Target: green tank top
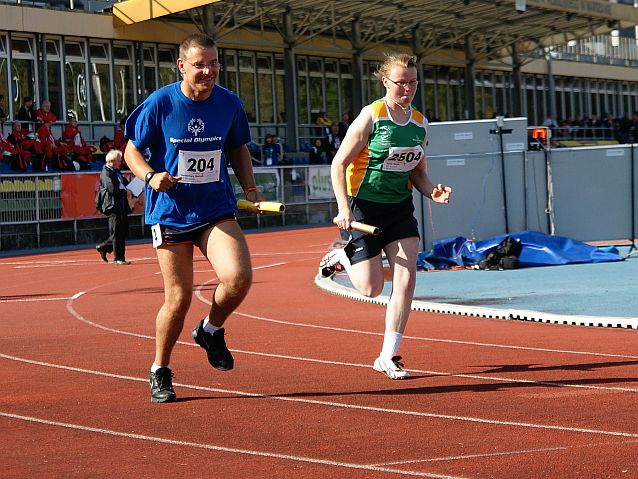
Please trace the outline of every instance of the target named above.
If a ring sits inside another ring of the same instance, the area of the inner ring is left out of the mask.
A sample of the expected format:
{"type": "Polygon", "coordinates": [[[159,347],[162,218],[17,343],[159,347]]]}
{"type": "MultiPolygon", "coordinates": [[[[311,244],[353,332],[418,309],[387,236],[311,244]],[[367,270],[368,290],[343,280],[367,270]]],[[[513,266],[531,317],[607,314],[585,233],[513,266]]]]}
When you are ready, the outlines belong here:
{"type": "Polygon", "coordinates": [[[423,144],[427,134],[427,120],[423,114],[412,108],[410,120],[403,125],[395,123],[390,116],[384,100],[379,99],[364,108],[361,114],[372,114],[373,128],[366,146],[349,166],[346,171],[347,191],[349,195],[370,201],[386,203],[399,203],[412,195],[412,185],[409,179],[411,172],[424,158],[423,144]]]}

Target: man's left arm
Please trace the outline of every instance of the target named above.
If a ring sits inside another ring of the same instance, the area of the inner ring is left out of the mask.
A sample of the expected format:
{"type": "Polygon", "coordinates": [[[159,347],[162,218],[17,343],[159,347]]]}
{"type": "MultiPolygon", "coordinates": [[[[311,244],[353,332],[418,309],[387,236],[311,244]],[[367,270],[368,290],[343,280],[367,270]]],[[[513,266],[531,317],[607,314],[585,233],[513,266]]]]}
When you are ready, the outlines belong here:
{"type": "Polygon", "coordinates": [[[229,162],[237,178],[245,193],[246,199],[253,202],[263,201],[263,196],[257,189],[252,164],[252,160],[247,146],[245,144],[235,148],[229,148],[229,162]]]}

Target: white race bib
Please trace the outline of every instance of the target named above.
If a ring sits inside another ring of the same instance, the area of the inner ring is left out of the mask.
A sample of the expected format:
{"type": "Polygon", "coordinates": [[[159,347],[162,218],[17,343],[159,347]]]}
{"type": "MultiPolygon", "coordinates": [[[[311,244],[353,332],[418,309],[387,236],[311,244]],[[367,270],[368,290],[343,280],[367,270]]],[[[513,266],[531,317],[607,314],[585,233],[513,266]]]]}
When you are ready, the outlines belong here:
{"type": "Polygon", "coordinates": [[[162,244],[162,236],[161,229],[159,224],[155,224],[151,226],[152,242],[153,247],[156,248],[162,244]]]}
{"type": "Polygon", "coordinates": [[[178,174],[181,178],[180,182],[198,184],[216,182],[220,180],[221,155],[221,150],[207,151],[188,151],[180,150],[178,160],[178,174]]]}
{"type": "Polygon", "coordinates": [[[416,167],[424,156],[423,146],[419,145],[414,147],[393,147],[389,148],[389,156],[384,160],[383,167],[383,171],[411,171],[416,167]]]}

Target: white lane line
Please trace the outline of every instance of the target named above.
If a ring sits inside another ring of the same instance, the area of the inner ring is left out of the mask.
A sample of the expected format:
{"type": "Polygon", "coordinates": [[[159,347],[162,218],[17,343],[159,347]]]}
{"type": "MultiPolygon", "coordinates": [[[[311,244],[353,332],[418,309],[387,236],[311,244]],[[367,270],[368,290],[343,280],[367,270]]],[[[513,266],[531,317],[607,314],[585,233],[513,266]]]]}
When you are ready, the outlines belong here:
{"type": "MultiPolygon", "coordinates": [[[[199,284],[195,289],[195,294],[197,298],[204,303],[210,305],[213,303],[209,300],[203,296],[202,291],[207,285],[215,281],[215,277],[204,282],[199,284]]],[[[284,265],[289,263],[285,262],[279,262],[257,267],[252,267],[253,271],[258,270],[270,268],[284,265]]],[[[205,272],[210,272],[209,270],[205,272]]]]}
{"type": "MultiPolygon", "coordinates": [[[[37,261],[14,261],[0,262],[0,266],[12,266],[16,269],[21,269],[44,268],[66,266],[83,266],[99,264],[105,264],[98,259],[80,260],[75,260],[59,260],[37,261]]],[[[156,257],[136,257],[131,260],[133,263],[148,260],[156,260],[156,257]]]]}
{"type": "MultiPolygon", "coordinates": [[[[173,382],[174,385],[188,389],[232,395],[276,400],[289,402],[315,405],[352,410],[357,410],[426,418],[445,421],[464,422],[533,429],[550,430],[556,431],[631,438],[638,438],[638,433],[605,430],[513,421],[496,420],[469,416],[462,416],[441,414],[407,410],[394,409],[330,401],[266,394],[206,387],[173,382]]],[[[40,366],[69,371],[106,377],[147,383],[149,379],[114,374],[82,368],[67,366],[27,359],[0,353],[0,358],[40,366]]]]}
{"type": "MultiPolygon", "coordinates": [[[[497,348],[534,351],[568,354],[632,359],[638,359],[638,356],[590,352],[586,351],[563,350],[555,349],[508,345],[457,340],[422,337],[404,335],[404,339],[433,342],[497,348]]],[[[353,333],[378,336],[383,336],[383,333],[373,332],[347,328],[343,328],[279,320],[235,311],[233,314],[256,320],[280,324],[284,325],[319,329],[353,333]]],[[[200,298],[204,302],[210,305],[210,301],[200,298]]]]}
{"type": "Polygon", "coordinates": [[[53,301],[67,301],[72,298],[66,297],[61,297],[57,298],[55,297],[53,298],[33,298],[17,299],[19,298],[13,299],[0,299],[0,303],[11,303],[30,302],[53,301]]]}
{"type": "MultiPolygon", "coordinates": [[[[475,379],[481,381],[493,381],[501,383],[528,384],[532,386],[545,386],[606,391],[638,393],[638,388],[632,388],[575,384],[562,382],[538,381],[505,377],[498,377],[474,374],[467,374],[415,369],[407,369],[412,373],[433,375],[437,376],[475,379]]],[[[369,369],[371,365],[327,360],[251,351],[232,348],[231,352],[249,355],[298,361],[369,369]]],[[[67,310],[77,320],[96,328],[113,333],[150,340],[155,340],[154,336],[114,329],[86,319],[73,308],[71,299],[67,304],[67,310]]],[[[348,332],[380,336],[383,334],[339,328],[327,328],[348,332]]],[[[177,341],[177,344],[192,347],[200,347],[192,342],[177,341]]],[[[286,324],[290,324],[282,321],[269,320],[263,320],[286,324]]],[[[255,317],[241,313],[233,313],[249,317],[255,317]]],[[[316,327],[311,325],[303,325],[310,327],[316,327]]]]}
{"type": "Polygon", "coordinates": [[[480,458],[513,455],[523,455],[556,451],[563,451],[595,447],[608,446],[613,446],[618,447],[630,444],[636,444],[638,441],[633,440],[623,441],[585,444],[530,449],[524,450],[505,451],[490,453],[460,455],[454,456],[419,459],[404,461],[394,461],[392,462],[369,464],[373,466],[391,466],[413,464],[432,462],[444,462],[480,458]]]}
{"type": "Polygon", "coordinates": [[[113,436],[178,446],[196,448],[221,452],[286,460],[291,461],[343,468],[389,473],[400,475],[425,477],[443,479],[464,479],[459,476],[454,476],[376,466],[350,463],[303,456],[299,456],[272,452],[227,447],[218,445],[171,439],[155,436],[151,436],[118,431],[50,420],[39,418],[8,413],[0,411],[0,416],[12,419],[26,421],[40,424],[113,436]]]}

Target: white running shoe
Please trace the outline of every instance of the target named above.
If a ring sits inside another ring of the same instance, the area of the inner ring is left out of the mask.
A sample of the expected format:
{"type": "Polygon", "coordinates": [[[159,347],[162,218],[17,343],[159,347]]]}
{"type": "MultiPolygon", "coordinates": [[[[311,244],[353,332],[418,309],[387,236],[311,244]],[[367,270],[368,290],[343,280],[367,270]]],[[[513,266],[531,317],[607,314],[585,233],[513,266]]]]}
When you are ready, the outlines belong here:
{"type": "Polygon", "coordinates": [[[319,274],[324,277],[329,277],[338,272],[344,271],[345,269],[342,263],[347,260],[347,256],[343,248],[335,248],[329,252],[320,260],[319,269],[319,274]]]}
{"type": "Polygon", "coordinates": [[[373,369],[378,372],[383,373],[391,379],[404,379],[410,376],[409,372],[403,369],[404,365],[399,361],[402,359],[401,356],[395,356],[390,360],[379,357],[374,361],[373,369]]]}

